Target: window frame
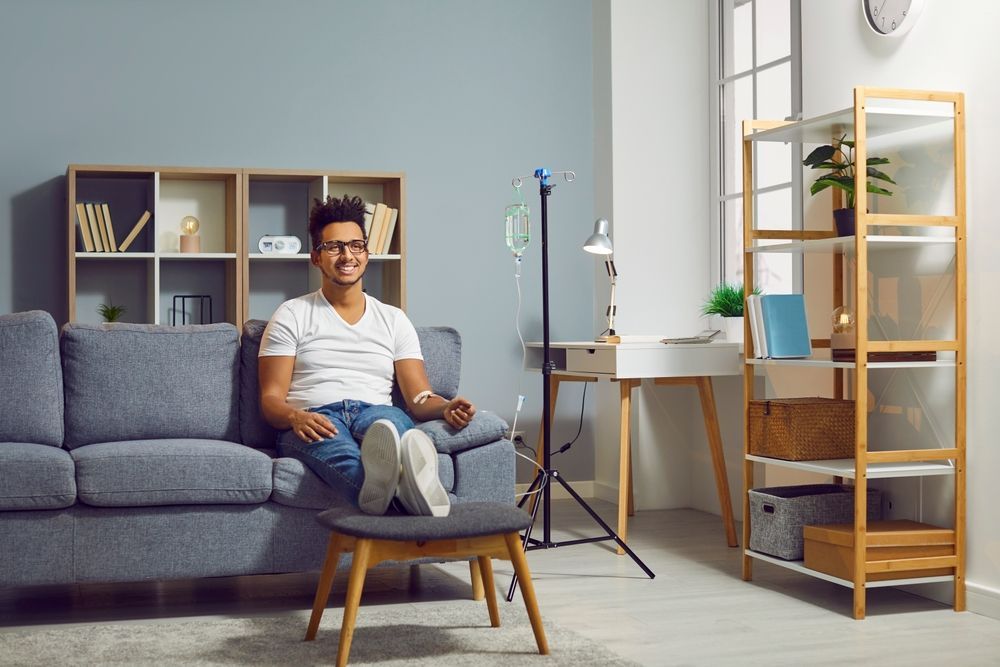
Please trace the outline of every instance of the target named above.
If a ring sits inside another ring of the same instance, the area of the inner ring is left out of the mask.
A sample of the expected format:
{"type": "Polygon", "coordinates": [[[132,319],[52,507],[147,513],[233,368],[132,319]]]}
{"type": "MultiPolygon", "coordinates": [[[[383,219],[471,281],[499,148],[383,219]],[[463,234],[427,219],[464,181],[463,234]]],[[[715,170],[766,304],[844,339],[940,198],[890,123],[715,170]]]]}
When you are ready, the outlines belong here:
{"type": "MultiPolygon", "coordinates": [[[[791,104],[791,118],[800,119],[802,114],[801,40],[801,0],[789,0],[790,22],[789,55],[761,64],[757,62],[757,0],[717,0],[710,5],[710,111],[712,117],[710,136],[710,221],[711,275],[714,282],[721,282],[729,275],[742,275],[744,266],[728,267],[726,263],[727,250],[737,246],[742,250],[743,240],[741,235],[736,239],[727,238],[724,210],[727,202],[742,198],[742,190],[724,193],[724,180],[726,176],[726,142],[729,138],[724,111],[725,85],[749,77],[752,89],[752,109],[756,119],[758,106],[758,91],[757,78],[760,73],[790,62],[791,104]],[[736,6],[751,3],[751,65],[749,69],[725,75],[725,46],[732,47],[733,23],[733,12],[736,6]]],[[[790,188],[792,199],[792,229],[802,229],[803,193],[802,148],[800,144],[791,150],[791,181],[758,188],[755,151],[754,192],[758,194],[790,188]]],[[[791,283],[793,291],[801,291],[803,279],[803,257],[793,257],[791,283]]],[[[758,203],[755,196],[754,205],[756,219],[758,203]]],[[[738,145],[732,150],[743,150],[738,145]]]]}

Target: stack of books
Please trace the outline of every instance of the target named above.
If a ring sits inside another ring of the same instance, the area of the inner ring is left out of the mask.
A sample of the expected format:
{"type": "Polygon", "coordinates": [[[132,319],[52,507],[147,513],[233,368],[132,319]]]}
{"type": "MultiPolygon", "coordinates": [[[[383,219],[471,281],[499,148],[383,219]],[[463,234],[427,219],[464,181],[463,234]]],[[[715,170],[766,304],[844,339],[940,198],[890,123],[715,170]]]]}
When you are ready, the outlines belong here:
{"type": "Polygon", "coordinates": [[[811,340],[809,336],[803,294],[798,294],[752,295],[747,296],[747,307],[755,358],[789,359],[810,357],[812,353],[811,340]]]}
{"type": "Polygon", "coordinates": [[[398,209],[390,207],[383,203],[367,203],[365,218],[365,235],[368,240],[369,254],[388,254],[389,252],[398,216],[398,209]]]}
{"type": "Polygon", "coordinates": [[[78,202],[76,207],[79,228],[83,247],[86,252],[125,252],[151,217],[151,213],[147,209],[142,215],[122,242],[117,242],[108,202],[78,202]]]}

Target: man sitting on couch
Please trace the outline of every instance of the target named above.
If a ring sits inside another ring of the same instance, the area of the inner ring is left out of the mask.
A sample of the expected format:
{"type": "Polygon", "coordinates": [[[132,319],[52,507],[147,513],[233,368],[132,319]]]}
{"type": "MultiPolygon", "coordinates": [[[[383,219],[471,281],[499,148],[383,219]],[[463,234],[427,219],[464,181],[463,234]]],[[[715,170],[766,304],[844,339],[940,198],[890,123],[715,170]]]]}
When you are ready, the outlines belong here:
{"type": "Polygon", "coordinates": [[[447,516],[451,503],[438,478],[436,449],[428,436],[416,428],[407,413],[391,405],[391,393],[395,377],[411,414],[422,421],[441,418],[457,430],[466,427],[475,413],[475,406],[463,397],[447,400],[431,392],[415,328],[401,310],[364,294],[361,281],[368,263],[367,241],[364,236],[364,202],[358,197],[315,199],[308,228],[312,248],[311,261],[323,274],[321,290],[284,302],[276,311],[263,333],[259,356],[259,378],[262,414],[271,425],[284,431],[278,438],[278,453],[298,459],[369,514],[384,514],[395,496],[410,514],[447,516]]]}

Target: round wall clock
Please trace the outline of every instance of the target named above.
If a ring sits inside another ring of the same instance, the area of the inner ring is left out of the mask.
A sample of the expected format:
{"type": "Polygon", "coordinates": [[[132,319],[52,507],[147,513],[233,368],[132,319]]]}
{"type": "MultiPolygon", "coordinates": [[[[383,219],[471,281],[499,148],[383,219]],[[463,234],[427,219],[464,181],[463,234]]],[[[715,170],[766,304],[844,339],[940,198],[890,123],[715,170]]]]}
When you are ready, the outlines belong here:
{"type": "Polygon", "coordinates": [[[910,30],[917,20],[924,4],[924,0],[861,0],[862,9],[868,25],[877,35],[898,37],[910,30]]]}

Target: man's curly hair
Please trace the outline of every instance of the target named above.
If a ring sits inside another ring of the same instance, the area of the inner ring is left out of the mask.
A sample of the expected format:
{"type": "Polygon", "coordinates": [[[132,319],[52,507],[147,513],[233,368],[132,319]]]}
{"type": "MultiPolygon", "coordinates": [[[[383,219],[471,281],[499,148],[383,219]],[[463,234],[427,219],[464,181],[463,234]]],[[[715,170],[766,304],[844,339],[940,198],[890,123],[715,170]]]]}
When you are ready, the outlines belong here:
{"type": "Polygon", "coordinates": [[[311,241],[311,248],[315,248],[322,240],[322,232],[326,225],[337,222],[355,222],[360,228],[362,236],[364,238],[364,226],[365,204],[361,197],[345,195],[341,198],[327,196],[324,203],[318,198],[314,198],[314,204],[309,217],[308,231],[311,241]]]}

